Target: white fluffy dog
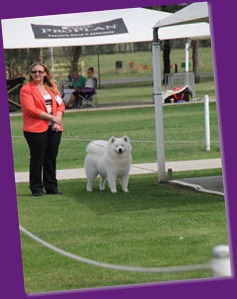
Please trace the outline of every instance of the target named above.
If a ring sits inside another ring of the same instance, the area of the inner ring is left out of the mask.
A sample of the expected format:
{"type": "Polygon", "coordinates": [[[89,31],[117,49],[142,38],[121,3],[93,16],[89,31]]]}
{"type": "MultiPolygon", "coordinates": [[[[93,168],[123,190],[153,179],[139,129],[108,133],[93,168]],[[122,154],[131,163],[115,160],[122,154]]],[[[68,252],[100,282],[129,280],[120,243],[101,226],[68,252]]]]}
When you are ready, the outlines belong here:
{"type": "Polygon", "coordinates": [[[87,186],[86,190],[89,192],[92,191],[93,182],[99,173],[100,176],[100,190],[105,190],[105,182],[107,178],[108,184],[111,192],[116,193],[117,192],[116,185],[116,181],[118,177],[120,179],[121,187],[124,192],[128,192],[129,171],[131,166],[132,158],[131,154],[132,148],[129,138],[126,135],[120,138],[111,137],[108,141],[102,140],[97,140],[90,142],[87,146],[86,150],[87,154],[85,158],[84,164],[84,168],[87,178],[87,186]]]}

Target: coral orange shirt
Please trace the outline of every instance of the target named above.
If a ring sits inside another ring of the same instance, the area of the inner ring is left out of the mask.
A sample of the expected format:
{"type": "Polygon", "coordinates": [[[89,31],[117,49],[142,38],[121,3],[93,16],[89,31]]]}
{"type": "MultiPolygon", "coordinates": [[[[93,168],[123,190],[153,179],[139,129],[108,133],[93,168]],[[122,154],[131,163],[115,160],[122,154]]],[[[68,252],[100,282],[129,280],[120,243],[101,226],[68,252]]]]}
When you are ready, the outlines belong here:
{"type": "MultiPolygon", "coordinates": [[[[23,120],[23,131],[30,132],[40,133],[45,132],[48,128],[49,124],[48,120],[40,119],[39,117],[42,111],[47,112],[45,100],[34,82],[35,81],[31,81],[22,87],[20,91],[20,102],[22,106],[23,120]]],[[[47,90],[50,95],[52,99],[52,115],[56,115],[57,111],[61,111],[64,115],[65,106],[60,94],[56,85],[55,84],[55,88],[58,92],[56,95],[51,89],[47,88],[47,90]]],[[[60,125],[60,131],[64,130],[63,129],[62,125],[60,125]]]]}

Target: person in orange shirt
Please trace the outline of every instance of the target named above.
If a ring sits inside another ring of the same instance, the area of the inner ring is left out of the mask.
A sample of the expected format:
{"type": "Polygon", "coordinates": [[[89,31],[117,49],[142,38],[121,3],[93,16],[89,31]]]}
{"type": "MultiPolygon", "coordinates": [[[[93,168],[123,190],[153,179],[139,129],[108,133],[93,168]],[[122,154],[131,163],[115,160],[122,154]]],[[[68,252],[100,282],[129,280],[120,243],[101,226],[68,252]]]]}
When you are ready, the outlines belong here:
{"type": "Polygon", "coordinates": [[[20,102],[22,106],[23,122],[23,133],[29,147],[30,153],[30,164],[29,169],[30,173],[29,178],[29,187],[33,196],[42,196],[48,194],[62,194],[58,189],[58,184],[56,176],[56,159],[57,157],[63,129],[62,124],[62,119],[65,109],[64,103],[56,84],[54,82],[50,70],[42,62],[36,62],[30,66],[30,73],[29,82],[20,89],[20,102]],[[46,193],[42,190],[45,189],[46,193]]]}

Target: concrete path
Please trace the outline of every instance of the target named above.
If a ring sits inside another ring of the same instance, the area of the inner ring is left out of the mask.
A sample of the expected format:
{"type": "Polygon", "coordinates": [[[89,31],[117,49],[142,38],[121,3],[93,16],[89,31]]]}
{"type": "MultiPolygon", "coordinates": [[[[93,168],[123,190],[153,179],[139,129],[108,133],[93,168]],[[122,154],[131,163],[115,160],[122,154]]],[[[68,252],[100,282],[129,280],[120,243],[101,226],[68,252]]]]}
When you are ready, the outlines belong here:
{"type": "MultiPolygon", "coordinates": [[[[167,170],[171,168],[173,172],[180,171],[210,169],[218,168],[222,168],[221,159],[203,159],[205,160],[184,161],[166,162],[166,168],[167,170]]],[[[76,168],[78,169],[73,169],[57,170],[57,177],[59,180],[68,179],[79,179],[86,178],[84,171],[84,168],[76,168]]],[[[146,163],[144,164],[132,164],[130,175],[136,175],[153,173],[157,173],[157,163],[146,163]]],[[[16,183],[24,182],[28,182],[29,178],[29,172],[18,172],[14,174],[16,183]]]]}

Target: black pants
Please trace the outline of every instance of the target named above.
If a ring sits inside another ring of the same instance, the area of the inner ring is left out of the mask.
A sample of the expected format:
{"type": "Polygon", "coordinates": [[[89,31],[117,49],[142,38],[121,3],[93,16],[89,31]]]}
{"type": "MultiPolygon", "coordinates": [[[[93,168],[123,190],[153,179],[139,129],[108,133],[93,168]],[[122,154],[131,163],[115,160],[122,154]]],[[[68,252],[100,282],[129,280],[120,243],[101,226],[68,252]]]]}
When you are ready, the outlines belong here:
{"type": "Polygon", "coordinates": [[[29,186],[32,193],[43,191],[43,186],[45,189],[45,191],[50,193],[58,191],[58,186],[56,176],[56,160],[58,153],[58,149],[60,144],[62,132],[58,132],[52,131],[51,125],[48,130],[42,133],[36,133],[24,132],[24,136],[28,144],[30,151],[30,171],[29,186]]]}

